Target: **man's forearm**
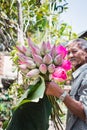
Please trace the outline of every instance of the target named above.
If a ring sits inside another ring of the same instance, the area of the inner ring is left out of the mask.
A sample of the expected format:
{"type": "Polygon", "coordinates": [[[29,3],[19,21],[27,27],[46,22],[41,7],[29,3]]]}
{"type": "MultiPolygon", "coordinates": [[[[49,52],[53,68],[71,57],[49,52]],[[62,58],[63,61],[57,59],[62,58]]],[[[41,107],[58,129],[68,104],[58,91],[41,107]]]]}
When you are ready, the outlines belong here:
{"type": "Polygon", "coordinates": [[[81,102],[77,101],[74,99],[72,99],[68,94],[65,98],[64,103],[71,112],[76,116],[80,118],[85,121],[85,114],[83,106],[81,102]]]}

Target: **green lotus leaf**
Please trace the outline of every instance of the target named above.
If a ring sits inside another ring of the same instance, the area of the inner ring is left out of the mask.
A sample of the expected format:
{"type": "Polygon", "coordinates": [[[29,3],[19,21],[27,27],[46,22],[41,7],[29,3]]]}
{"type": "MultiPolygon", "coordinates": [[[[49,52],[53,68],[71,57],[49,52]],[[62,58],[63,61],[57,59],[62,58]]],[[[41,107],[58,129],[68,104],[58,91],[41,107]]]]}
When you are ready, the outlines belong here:
{"type": "Polygon", "coordinates": [[[44,78],[42,77],[40,77],[40,79],[36,84],[32,85],[29,86],[29,87],[22,96],[19,100],[16,107],[15,108],[19,107],[19,106],[28,102],[38,102],[39,100],[39,99],[43,98],[45,89],[45,85],[44,78]]]}

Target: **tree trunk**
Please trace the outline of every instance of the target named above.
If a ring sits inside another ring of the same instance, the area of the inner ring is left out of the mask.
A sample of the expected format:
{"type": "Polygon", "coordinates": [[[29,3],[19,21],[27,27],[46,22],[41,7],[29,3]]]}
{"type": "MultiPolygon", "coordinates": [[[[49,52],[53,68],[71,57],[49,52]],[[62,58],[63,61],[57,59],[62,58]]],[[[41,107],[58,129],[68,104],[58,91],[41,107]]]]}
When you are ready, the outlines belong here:
{"type": "Polygon", "coordinates": [[[23,30],[23,26],[22,13],[21,0],[17,0],[17,4],[18,12],[18,42],[22,45],[24,45],[24,41],[23,30]]]}

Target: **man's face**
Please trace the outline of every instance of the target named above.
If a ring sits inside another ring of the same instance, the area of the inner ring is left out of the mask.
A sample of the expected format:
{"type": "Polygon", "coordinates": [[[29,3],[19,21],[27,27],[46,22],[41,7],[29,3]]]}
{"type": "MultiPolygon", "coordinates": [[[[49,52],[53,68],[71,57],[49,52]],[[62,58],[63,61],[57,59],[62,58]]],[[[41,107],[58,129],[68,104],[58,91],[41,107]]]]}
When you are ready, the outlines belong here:
{"type": "Polygon", "coordinates": [[[73,45],[69,45],[68,48],[68,53],[67,58],[71,61],[72,67],[76,69],[82,65],[86,62],[85,57],[87,55],[86,52],[81,49],[76,45],[72,43],[71,44],[73,45]]]}

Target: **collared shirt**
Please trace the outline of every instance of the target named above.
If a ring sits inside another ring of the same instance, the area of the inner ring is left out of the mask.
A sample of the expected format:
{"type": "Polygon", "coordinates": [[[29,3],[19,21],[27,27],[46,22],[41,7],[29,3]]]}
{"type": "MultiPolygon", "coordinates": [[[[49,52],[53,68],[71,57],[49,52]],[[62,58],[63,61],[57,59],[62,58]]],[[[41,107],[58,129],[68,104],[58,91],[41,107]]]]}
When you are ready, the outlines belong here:
{"type": "Polygon", "coordinates": [[[73,74],[73,79],[74,79],[72,83],[72,87],[71,89],[70,96],[76,100],[82,102],[84,109],[84,110],[86,117],[86,121],[81,120],[80,118],[75,116],[74,114],[69,111],[68,113],[67,120],[66,130],[87,130],[87,64],[85,64],[83,65],[76,70],[73,74]]]}

